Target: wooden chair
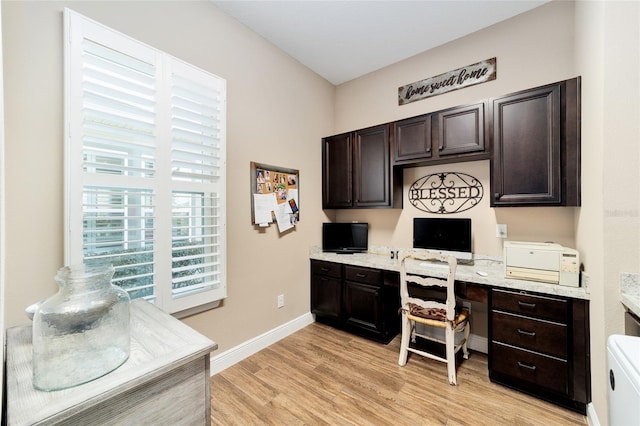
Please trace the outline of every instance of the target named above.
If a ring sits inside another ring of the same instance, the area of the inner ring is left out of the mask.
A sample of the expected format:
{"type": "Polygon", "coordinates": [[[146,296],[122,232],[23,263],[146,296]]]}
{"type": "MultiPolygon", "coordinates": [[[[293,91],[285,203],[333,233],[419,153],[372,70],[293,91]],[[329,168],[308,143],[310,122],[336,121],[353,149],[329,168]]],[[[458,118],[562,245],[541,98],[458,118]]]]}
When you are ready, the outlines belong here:
{"type": "Polygon", "coordinates": [[[455,257],[442,255],[438,253],[426,250],[408,250],[401,253],[400,258],[400,285],[402,328],[401,348],[398,362],[400,366],[406,365],[408,352],[412,352],[447,364],[449,383],[457,386],[456,373],[456,354],[462,347],[465,360],[469,357],[467,345],[470,330],[469,321],[469,311],[465,308],[456,313],[455,276],[457,261],[455,257]],[[418,262],[426,262],[435,261],[443,262],[448,268],[442,270],[448,274],[446,279],[422,276],[407,272],[407,262],[413,262],[414,266],[418,266],[418,262]],[[415,345],[417,337],[444,344],[446,351],[445,357],[419,349],[415,345]],[[426,288],[446,290],[446,301],[428,300],[414,293],[423,293],[426,288]],[[446,330],[444,340],[440,337],[416,332],[416,323],[422,324],[424,328],[433,327],[446,330]],[[455,338],[457,333],[463,333],[463,339],[456,344],[455,338]],[[408,283],[413,283],[412,288],[419,289],[411,294],[408,283]]]}

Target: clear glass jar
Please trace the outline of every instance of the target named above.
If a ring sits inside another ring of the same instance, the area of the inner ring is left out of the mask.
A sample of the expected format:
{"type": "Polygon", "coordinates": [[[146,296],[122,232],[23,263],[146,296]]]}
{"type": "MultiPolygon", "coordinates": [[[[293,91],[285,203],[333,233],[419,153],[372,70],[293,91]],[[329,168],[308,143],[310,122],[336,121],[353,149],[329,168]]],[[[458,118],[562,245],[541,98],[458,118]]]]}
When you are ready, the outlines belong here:
{"type": "Polygon", "coordinates": [[[33,316],[33,384],[35,388],[46,391],[51,391],[72,387],[98,378],[112,371],[125,362],[129,355],[130,348],[129,297],[126,291],[110,283],[115,270],[112,265],[81,265],[64,266],[58,270],[55,280],[59,286],[58,292],[38,305],[33,316]]]}

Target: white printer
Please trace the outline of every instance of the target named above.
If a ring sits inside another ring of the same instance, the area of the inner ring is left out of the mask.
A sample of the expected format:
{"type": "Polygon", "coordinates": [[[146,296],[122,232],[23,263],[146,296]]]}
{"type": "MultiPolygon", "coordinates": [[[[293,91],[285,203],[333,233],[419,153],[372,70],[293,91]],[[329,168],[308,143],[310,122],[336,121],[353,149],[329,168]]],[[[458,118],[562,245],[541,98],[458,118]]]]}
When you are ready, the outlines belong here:
{"type": "Polygon", "coordinates": [[[579,254],[577,250],[565,247],[555,243],[504,241],[504,269],[506,278],[545,282],[564,286],[579,287],[579,273],[580,267],[579,254]]]}

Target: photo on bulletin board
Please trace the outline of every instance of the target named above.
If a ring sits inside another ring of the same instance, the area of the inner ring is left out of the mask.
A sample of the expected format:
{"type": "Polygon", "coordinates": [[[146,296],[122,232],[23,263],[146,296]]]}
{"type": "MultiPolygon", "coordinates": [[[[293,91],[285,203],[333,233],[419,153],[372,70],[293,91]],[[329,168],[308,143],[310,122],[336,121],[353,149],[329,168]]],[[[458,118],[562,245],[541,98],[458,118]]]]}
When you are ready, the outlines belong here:
{"type": "Polygon", "coordinates": [[[266,227],[272,223],[276,223],[280,232],[293,228],[300,220],[299,181],[299,170],[263,164],[251,161],[250,166],[251,198],[251,218],[252,224],[266,227]]]}

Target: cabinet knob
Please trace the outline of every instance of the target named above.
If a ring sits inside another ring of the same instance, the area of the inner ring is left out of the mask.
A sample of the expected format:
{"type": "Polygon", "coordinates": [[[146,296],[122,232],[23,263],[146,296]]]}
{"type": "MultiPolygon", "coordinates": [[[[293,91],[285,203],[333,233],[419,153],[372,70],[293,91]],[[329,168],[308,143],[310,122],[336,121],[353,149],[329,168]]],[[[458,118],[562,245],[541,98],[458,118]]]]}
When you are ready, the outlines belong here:
{"type": "Polygon", "coordinates": [[[494,193],[494,199],[497,200],[500,198],[500,194],[498,193],[494,193]]]}

